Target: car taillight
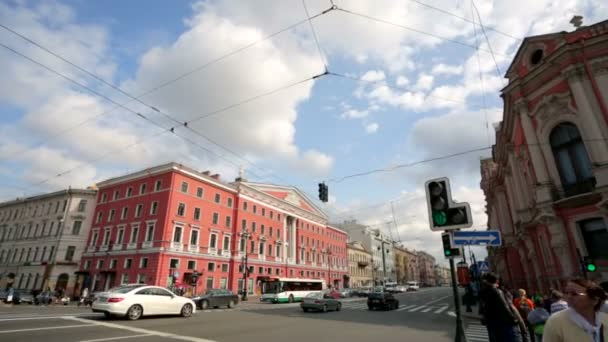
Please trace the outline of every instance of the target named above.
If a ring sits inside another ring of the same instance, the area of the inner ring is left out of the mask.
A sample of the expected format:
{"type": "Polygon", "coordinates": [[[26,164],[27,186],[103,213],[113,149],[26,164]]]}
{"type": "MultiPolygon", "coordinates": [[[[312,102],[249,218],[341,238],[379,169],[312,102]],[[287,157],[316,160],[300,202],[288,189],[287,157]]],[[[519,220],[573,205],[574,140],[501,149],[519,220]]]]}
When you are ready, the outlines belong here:
{"type": "Polygon", "coordinates": [[[116,303],[120,302],[125,299],[124,298],[116,297],[112,298],[109,298],[107,302],[110,303],[116,303]]]}

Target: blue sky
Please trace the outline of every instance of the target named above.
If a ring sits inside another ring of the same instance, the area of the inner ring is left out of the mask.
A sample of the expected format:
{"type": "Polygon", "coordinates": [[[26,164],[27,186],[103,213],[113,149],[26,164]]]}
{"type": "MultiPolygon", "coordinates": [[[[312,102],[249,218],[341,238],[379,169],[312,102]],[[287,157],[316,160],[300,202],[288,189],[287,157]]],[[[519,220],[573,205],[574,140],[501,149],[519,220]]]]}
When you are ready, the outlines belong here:
{"type": "MultiPolygon", "coordinates": [[[[143,101],[174,117],[175,122],[136,102],[125,105],[165,128],[324,72],[323,60],[327,60],[328,70],[348,78],[327,75],[244,104],[193,123],[192,128],[225,148],[218,148],[190,130],[176,127],[177,134],[196,142],[197,147],[170,133],[148,138],[161,130],[121,107],[102,116],[94,116],[111,109],[113,104],[0,47],[0,62],[7,72],[0,82],[0,198],[6,199],[69,187],[83,187],[106,178],[172,160],[221,173],[226,180],[233,179],[243,164],[250,180],[295,185],[315,197],[318,181],[329,180],[330,204],[320,204],[334,220],[352,218],[379,226],[392,218],[389,201],[393,200],[398,231],[408,247],[439,253],[439,236],[428,231],[422,184],[429,177],[450,176],[456,199],[472,203],[476,227],[483,229],[486,222],[482,192],[479,188],[479,158],[490,156],[488,151],[337,182],[331,180],[372,169],[384,168],[491,145],[494,141],[492,124],[501,120],[500,88],[506,84],[502,76],[521,41],[513,38],[572,29],[568,22],[573,14],[584,14],[586,23],[597,22],[608,15],[607,5],[599,0],[570,0],[523,2],[475,1],[487,33],[487,41],[472,13],[472,2],[461,0],[335,2],[340,8],[412,28],[418,32],[336,10],[312,20],[323,52],[321,60],[307,21],[143,97],[143,101]],[[497,73],[492,55],[463,45],[479,45],[481,51],[492,48],[501,74],[497,73]],[[221,159],[204,151],[201,146],[213,150],[221,159]],[[75,170],[60,177],[54,176],[69,169],[75,170]]],[[[0,22],[136,96],[197,67],[306,18],[302,1],[175,1],[109,1],[97,2],[79,1],[10,1],[0,4],[0,22]]],[[[124,103],[130,99],[1,28],[0,42],[84,84],[116,102],[124,103]]],[[[314,16],[329,7],[329,1],[306,0],[309,13],[314,16]]]]}

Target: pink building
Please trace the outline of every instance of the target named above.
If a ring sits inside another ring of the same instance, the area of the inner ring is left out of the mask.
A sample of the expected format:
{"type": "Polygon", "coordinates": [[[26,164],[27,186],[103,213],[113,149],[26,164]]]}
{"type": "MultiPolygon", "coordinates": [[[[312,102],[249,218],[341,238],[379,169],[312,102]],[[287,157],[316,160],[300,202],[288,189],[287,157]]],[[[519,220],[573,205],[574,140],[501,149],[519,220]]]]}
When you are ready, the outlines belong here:
{"type": "Polygon", "coordinates": [[[561,32],[529,37],[524,40],[506,74],[509,82],[502,92],[504,103],[504,117],[497,129],[492,159],[483,160],[481,164],[482,186],[487,200],[488,227],[502,231],[504,244],[499,248],[489,248],[491,267],[502,276],[507,286],[527,288],[531,291],[547,291],[550,287],[559,288],[572,276],[581,276],[580,258],[591,257],[599,266],[598,271],[588,276],[600,280],[608,280],[608,232],[606,221],[608,205],[608,58],[608,20],[596,24],[581,27],[572,32],[561,32]]]}
{"type": "Polygon", "coordinates": [[[81,271],[89,276],[84,285],[99,290],[125,283],[140,282],[162,286],[176,286],[187,290],[200,292],[208,288],[226,288],[236,291],[243,288],[243,263],[246,254],[250,271],[248,278],[248,293],[259,292],[258,282],[269,277],[320,278],[340,288],[347,274],[346,232],[328,226],[326,215],[297,189],[292,187],[246,182],[242,177],[231,183],[223,183],[217,174],[211,175],[173,162],[98,183],[98,199],[86,251],[81,262],[81,271]],[[247,239],[242,238],[245,230],[251,236],[247,239]],[[197,282],[192,281],[195,273],[199,274],[197,282]]]}

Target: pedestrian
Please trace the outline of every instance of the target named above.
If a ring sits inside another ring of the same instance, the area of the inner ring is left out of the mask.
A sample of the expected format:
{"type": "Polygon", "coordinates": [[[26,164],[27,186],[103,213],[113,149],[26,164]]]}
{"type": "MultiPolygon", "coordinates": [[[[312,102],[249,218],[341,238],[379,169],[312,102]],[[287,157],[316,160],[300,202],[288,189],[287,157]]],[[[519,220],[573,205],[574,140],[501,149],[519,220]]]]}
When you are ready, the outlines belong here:
{"type": "Polygon", "coordinates": [[[518,316],[517,311],[513,309],[512,304],[506,300],[504,293],[499,288],[497,276],[492,273],[487,273],[482,281],[483,286],[480,292],[480,299],[483,304],[482,316],[488,330],[488,334],[492,342],[522,342],[522,336],[518,327],[518,316]]]}
{"type": "Polygon", "coordinates": [[[535,308],[533,302],[529,299],[525,290],[520,288],[518,291],[518,298],[514,299],[513,303],[522,318],[524,322],[529,335],[532,342],[534,342],[534,335],[533,328],[527,318],[534,308],[535,308]]]}
{"type": "Polygon", "coordinates": [[[560,311],[564,310],[568,308],[568,303],[564,300],[564,296],[563,293],[557,290],[554,290],[551,295],[552,300],[553,298],[553,303],[551,304],[550,311],[551,314],[554,314],[560,311]]]}
{"type": "Polygon", "coordinates": [[[83,304],[85,305],[85,308],[87,304],[87,300],[88,298],[89,292],[88,288],[84,288],[79,302],[78,305],[79,306],[83,304]]]}
{"type": "MultiPolygon", "coordinates": [[[[608,301],[604,301],[600,309],[600,312],[608,314],[608,301]]],[[[608,294],[608,281],[606,282],[604,282],[600,283],[600,285],[604,291],[605,292],[608,294]]]]}
{"type": "Polygon", "coordinates": [[[599,312],[602,305],[607,299],[607,295],[601,287],[594,282],[586,279],[573,279],[567,283],[565,293],[569,308],[551,315],[544,328],[543,342],[551,342],[588,341],[597,342],[608,341],[608,315],[599,312]]]}
{"type": "Polygon", "coordinates": [[[542,298],[538,298],[534,301],[535,309],[531,311],[527,318],[528,321],[532,327],[533,332],[535,341],[541,342],[544,330],[544,326],[550,315],[548,311],[544,308],[544,304],[542,298]]]}

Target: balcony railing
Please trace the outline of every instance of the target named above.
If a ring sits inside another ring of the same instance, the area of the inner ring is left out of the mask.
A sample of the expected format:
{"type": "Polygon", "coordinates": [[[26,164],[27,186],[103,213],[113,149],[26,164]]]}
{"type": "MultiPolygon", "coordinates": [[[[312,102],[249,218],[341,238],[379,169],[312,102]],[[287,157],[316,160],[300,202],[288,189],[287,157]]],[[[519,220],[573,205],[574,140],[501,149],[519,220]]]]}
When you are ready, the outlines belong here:
{"type": "Polygon", "coordinates": [[[571,184],[563,184],[563,191],[561,191],[556,188],[552,188],[552,193],[554,201],[556,201],[570,197],[587,193],[591,192],[595,189],[596,181],[595,177],[591,177],[571,184]]]}
{"type": "Polygon", "coordinates": [[[188,251],[191,252],[199,252],[200,248],[198,245],[189,245],[188,247],[188,251]]]}
{"type": "Polygon", "coordinates": [[[182,246],[183,247],[181,242],[171,242],[170,248],[171,250],[180,251],[182,250],[182,246]]]}
{"type": "Polygon", "coordinates": [[[369,262],[367,261],[358,261],[358,266],[361,267],[367,267],[369,264],[369,262]]]}
{"type": "Polygon", "coordinates": [[[153,247],[153,241],[147,241],[142,243],[142,248],[149,248],[153,247]]]}

